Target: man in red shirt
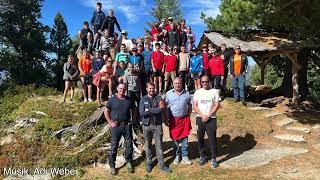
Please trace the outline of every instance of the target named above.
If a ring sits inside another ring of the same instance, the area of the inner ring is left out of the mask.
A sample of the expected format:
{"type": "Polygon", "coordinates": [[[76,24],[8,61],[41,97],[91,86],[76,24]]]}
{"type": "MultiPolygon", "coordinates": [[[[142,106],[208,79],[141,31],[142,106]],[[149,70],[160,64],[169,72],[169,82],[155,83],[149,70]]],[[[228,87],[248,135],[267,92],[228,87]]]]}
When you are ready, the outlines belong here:
{"type": "Polygon", "coordinates": [[[219,54],[218,53],[216,48],[213,48],[212,51],[212,57],[209,61],[208,68],[209,66],[209,73],[212,84],[212,88],[216,89],[220,89],[221,87],[221,80],[223,80],[224,76],[224,64],[223,60],[219,54]]]}
{"type": "Polygon", "coordinates": [[[208,75],[209,64],[209,60],[211,57],[212,56],[208,53],[208,49],[206,44],[203,44],[202,48],[203,52],[202,55],[203,59],[202,57],[203,61],[203,75],[208,75]]]}
{"type": "Polygon", "coordinates": [[[154,82],[157,92],[161,93],[162,91],[162,78],[164,71],[164,53],[160,51],[160,45],[161,44],[157,43],[155,45],[156,50],[152,53],[151,57],[152,73],[153,71],[154,82]]]}
{"type": "MultiPolygon", "coordinates": [[[[177,60],[177,55],[175,55],[173,50],[170,47],[169,49],[169,55],[168,55],[164,57],[165,69],[165,91],[169,90],[168,89],[168,86],[170,78],[171,76],[171,82],[173,82],[176,76],[176,70],[177,64],[178,58],[177,60]]],[[[175,52],[177,49],[177,47],[174,48],[176,48],[175,52]]]]}

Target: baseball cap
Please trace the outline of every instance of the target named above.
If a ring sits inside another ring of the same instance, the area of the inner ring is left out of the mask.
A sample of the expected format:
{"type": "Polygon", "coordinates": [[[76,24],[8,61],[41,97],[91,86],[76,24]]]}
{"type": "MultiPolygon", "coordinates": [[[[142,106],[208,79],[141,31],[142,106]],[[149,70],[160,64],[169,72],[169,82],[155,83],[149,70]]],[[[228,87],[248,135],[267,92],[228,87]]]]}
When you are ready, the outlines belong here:
{"type": "Polygon", "coordinates": [[[138,50],[135,46],[134,48],[133,46],[132,51],[137,51],[138,50]]]}
{"type": "Polygon", "coordinates": [[[168,20],[173,20],[173,17],[169,17],[168,20]]]}
{"type": "Polygon", "coordinates": [[[120,33],[123,34],[128,34],[126,30],[124,30],[120,33]]]}
{"type": "Polygon", "coordinates": [[[191,51],[196,52],[197,50],[197,48],[195,47],[191,49],[191,51]]]}

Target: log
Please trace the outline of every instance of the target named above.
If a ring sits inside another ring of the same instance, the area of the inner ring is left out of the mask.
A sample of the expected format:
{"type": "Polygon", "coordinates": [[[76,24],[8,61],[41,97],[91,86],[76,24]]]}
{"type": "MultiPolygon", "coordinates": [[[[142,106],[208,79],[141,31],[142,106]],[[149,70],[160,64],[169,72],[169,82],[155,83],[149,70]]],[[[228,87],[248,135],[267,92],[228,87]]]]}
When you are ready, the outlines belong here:
{"type": "Polygon", "coordinates": [[[60,130],[54,132],[53,135],[59,139],[65,134],[69,132],[73,132],[71,133],[76,134],[80,131],[85,127],[87,127],[95,124],[101,119],[104,114],[105,107],[98,109],[93,112],[93,114],[92,114],[83,121],[81,123],[74,125],[70,127],[64,128],[60,130]]]}

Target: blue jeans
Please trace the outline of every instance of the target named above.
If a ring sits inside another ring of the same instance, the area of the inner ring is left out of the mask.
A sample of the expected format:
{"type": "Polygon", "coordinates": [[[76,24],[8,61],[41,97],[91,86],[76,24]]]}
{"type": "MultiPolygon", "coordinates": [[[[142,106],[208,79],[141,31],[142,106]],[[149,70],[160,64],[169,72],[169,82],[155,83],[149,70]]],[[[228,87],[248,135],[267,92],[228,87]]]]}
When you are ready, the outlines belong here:
{"type": "Polygon", "coordinates": [[[179,150],[179,143],[181,143],[181,148],[182,156],[183,158],[188,156],[188,137],[186,137],[177,141],[173,141],[173,151],[175,154],[175,156],[179,156],[180,155],[179,150]]]}
{"type": "Polygon", "coordinates": [[[237,76],[234,76],[233,81],[233,87],[234,97],[235,99],[239,99],[239,95],[241,99],[241,100],[245,100],[245,79],[246,81],[245,75],[241,75],[237,76]],[[239,93],[240,91],[240,95],[239,93]]]}

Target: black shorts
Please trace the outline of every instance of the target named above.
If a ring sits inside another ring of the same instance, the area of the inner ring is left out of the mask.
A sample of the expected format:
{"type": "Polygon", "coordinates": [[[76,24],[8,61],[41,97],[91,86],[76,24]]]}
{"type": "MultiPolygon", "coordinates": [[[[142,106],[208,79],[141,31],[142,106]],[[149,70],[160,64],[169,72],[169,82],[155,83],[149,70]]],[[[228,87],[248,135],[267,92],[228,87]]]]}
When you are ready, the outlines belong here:
{"type": "Polygon", "coordinates": [[[94,25],[94,34],[99,33],[97,32],[101,29],[101,25],[94,25]]]}
{"type": "Polygon", "coordinates": [[[192,73],[194,81],[195,80],[201,79],[200,78],[200,77],[199,73],[192,73]]]}
{"type": "Polygon", "coordinates": [[[162,70],[156,70],[156,71],[152,73],[153,78],[154,77],[157,77],[162,76],[162,70]]]}

